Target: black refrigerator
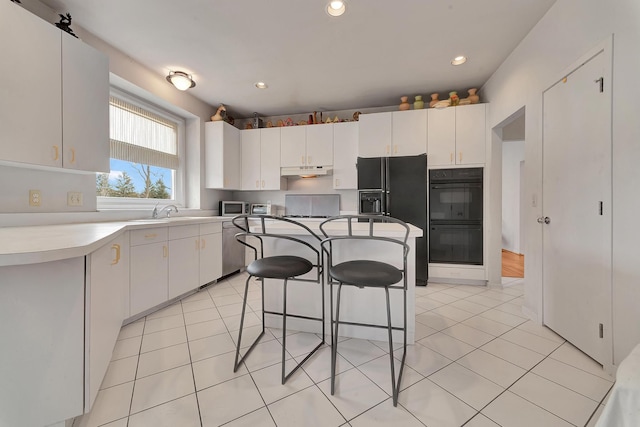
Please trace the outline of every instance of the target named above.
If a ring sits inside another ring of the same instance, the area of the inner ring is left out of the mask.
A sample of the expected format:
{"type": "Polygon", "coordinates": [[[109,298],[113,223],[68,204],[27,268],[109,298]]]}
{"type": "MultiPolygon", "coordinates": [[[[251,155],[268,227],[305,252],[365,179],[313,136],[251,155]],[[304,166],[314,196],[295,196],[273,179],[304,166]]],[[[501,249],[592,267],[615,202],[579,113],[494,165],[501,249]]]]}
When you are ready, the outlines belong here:
{"type": "Polygon", "coordinates": [[[415,276],[417,285],[426,286],[428,277],[427,230],[427,157],[424,155],[393,157],[367,158],[358,157],[357,162],[358,184],[358,213],[365,214],[387,215],[411,224],[423,230],[423,237],[416,239],[416,252],[408,256],[415,256],[416,271],[415,276]]]}

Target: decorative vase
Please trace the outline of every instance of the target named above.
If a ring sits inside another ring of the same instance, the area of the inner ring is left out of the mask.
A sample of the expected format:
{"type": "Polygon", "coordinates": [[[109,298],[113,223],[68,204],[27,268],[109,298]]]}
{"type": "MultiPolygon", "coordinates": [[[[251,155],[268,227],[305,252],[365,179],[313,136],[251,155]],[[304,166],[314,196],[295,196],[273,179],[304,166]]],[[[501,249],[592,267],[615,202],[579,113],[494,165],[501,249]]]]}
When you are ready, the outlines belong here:
{"type": "Polygon", "coordinates": [[[408,110],[410,109],[410,105],[408,102],[408,98],[407,96],[403,96],[399,99],[401,99],[401,103],[399,106],[399,110],[401,111],[408,110]]]}
{"type": "Polygon", "coordinates": [[[439,97],[438,93],[435,93],[431,94],[431,100],[429,103],[429,107],[432,108],[433,108],[435,104],[439,102],[438,95],[439,97]]]}
{"type": "Polygon", "coordinates": [[[449,93],[450,106],[457,106],[459,103],[459,96],[458,96],[456,91],[453,91],[449,93]]]}
{"type": "Polygon", "coordinates": [[[469,99],[471,104],[475,104],[479,102],[479,96],[475,93],[477,92],[477,88],[473,88],[468,90],[468,95],[469,93],[468,99],[469,99]]]}
{"type": "Polygon", "coordinates": [[[424,108],[424,102],[421,95],[417,95],[419,96],[415,96],[414,109],[415,110],[424,108]]]}

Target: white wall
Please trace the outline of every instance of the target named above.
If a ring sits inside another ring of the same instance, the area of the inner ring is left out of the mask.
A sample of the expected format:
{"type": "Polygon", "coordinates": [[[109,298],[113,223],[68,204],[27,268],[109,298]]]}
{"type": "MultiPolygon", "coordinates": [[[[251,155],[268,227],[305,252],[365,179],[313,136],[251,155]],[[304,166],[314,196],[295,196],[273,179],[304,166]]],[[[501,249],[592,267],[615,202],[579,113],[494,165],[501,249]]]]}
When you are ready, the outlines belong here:
{"type": "MultiPolygon", "coordinates": [[[[583,54],[613,34],[614,38],[613,69],[613,208],[613,270],[612,275],[613,297],[613,331],[614,343],[614,363],[618,364],[640,340],[640,265],[637,261],[637,246],[640,241],[640,229],[637,225],[637,214],[640,210],[640,199],[637,195],[637,167],[640,156],[640,122],[636,117],[638,113],[637,101],[640,97],[640,86],[636,83],[640,72],[640,57],[637,53],[637,47],[640,43],[640,1],[634,0],[558,0],[484,86],[482,92],[484,99],[491,103],[489,126],[493,127],[522,107],[526,105],[525,166],[526,190],[525,198],[528,202],[524,214],[527,239],[525,266],[527,273],[524,304],[526,310],[539,320],[542,312],[542,251],[541,230],[535,219],[543,214],[540,203],[533,206],[532,199],[540,201],[542,185],[542,155],[541,130],[542,92],[583,54]]],[[[491,248],[491,256],[499,256],[499,248],[491,248]]]]}
{"type": "Polygon", "coordinates": [[[503,143],[502,152],[502,248],[518,254],[522,253],[520,241],[520,172],[521,163],[524,159],[524,141],[512,141],[503,143]]]}

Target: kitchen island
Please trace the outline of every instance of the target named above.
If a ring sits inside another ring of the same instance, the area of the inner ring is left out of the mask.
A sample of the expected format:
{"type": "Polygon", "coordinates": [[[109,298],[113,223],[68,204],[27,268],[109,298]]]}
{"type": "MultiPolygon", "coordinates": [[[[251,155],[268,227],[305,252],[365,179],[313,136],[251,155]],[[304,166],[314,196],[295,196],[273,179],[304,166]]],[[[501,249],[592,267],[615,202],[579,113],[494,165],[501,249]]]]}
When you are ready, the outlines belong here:
{"type": "MultiPolygon", "coordinates": [[[[383,289],[360,288],[344,285],[341,296],[341,320],[382,325],[386,325],[386,302],[383,289]]],[[[334,257],[338,261],[345,261],[351,259],[370,259],[387,262],[402,269],[402,258],[399,249],[389,253],[389,244],[363,240],[361,241],[350,241],[343,247],[334,249],[334,257]]],[[[322,304],[320,286],[313,283],[290,281],[288,287],[287,303],[288,313],[309,316],[319,316],[322,310],[322,304]]],[[[423,230],[409,224],[410,231],[407,243],[410,249],[407,259],[407,342],[413,345],[415,328],[415,238],[423,236],[423,230]]],[[[305,249],[299,244],[283,240],[265,239],[264,255],[293,254],[305,257],[315,263],[315,254],[309,249],[305,249]]],[[[282,289],[282,281],[273,279],[264,279],[265,310],[281,312],[283,300],[282,289]]],[[[319,250],[320,246],[319,241],[308,234],[304,229],[285,222],[266,222],[267,231],[303,239],[311,243],[319,250]]],[[[384,341],[388,339],[386,329],[371,328],[351,325],[340,325],[339,335],[343,336],[384,341]]],[[[392,320],[393,326],[401,326],[403,315],[402,290],[391,290],[390,295],[392,320]]],[[[297,318],[287,318],[287,329],[321,333],[320,325],[316,322],[297,318]]],[[[405,230],[396,224],[375,223],[375,228],[381,236],[402,239],[405,230]]],[[[325,228],[330,236],[346,235],[347,231],[347,222],[336,221],[325,228]]],[[[322,238],[319,227],[320,221],[315,219],[305,220],[297,220],[322,238]]],[[[328,285],[325,290],[326,333],[329,334],[330,311],[328,285]]],[[[369,223],[353,223],[354,235],[367,235],[369,223]]],[[[280,327],[281,321],[280,316],[266,315],[265,322],[268,327],[280,327]]],[[[401,342],[403,334],[399,331],[394,331],[394,341],[401,342]]],[[[306,275],[302,278],[314,278],[316,269],[306,275]]],[[[256,232],[260,226],[254,225],[251,230],[256,232]]],[[[333,286],[334,295],[338,286],[333,286]]],[[[325,274],[325,284],[329,283],[325,274]]]]}

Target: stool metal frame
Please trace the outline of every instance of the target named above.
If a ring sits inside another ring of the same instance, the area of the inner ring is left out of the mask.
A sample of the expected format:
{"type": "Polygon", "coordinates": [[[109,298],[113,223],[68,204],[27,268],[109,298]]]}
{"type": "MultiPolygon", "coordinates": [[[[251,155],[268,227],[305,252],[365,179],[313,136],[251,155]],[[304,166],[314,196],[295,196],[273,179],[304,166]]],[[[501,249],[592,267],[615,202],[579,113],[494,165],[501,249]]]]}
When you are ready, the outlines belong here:
{"type": "Polygon", "coordinates": [[[327,258],[328,281],[330,286],[331,340],[332,349],[331,362],[331,395],[335,393],[335,378],[338,338],[338,328],[340,324],[371,327],[387,329],[388,333],[393,405],[397,406],[399,391],[406,357],[407,341],[407,263],[409,226],[405,223],[392,217],[375,215],[343,215],[330,218],[320,224],[320,229],[325,238],[322,242],[321,247],[327,258]],[[380,277],[375,278],[371,275],[376,273],[376,266],[381,266],[387,269],[395,269],[389,264],[366,260],[355,260],[365,266],[369,265],[373,267],[367,272],[372,273],[368,279],[378,283],[365,283],[367,279],[362,277],[361,272],[351,278],[338,274],[338,270],[342,266],[346,266],[348,262],[340,262],[334,265],[333,252],[334,247],[347,240],[374,241],[385,242],[398,245],[402,250],[403,270],[396,269],[401,275],[401,279],[394,283],[381,283],[380,277]],[[386,296],[387,320],[387,325],[382,325],[362,323],[340,320],[340,297],[343,284],[363,288],[384,288],[386,296]],[[389,292],[390,288],[403,292],[403,327],[392,326],[389,292]],[[396,382],[392,330],[403,330],[403,353],[398,377],[396,382]],[[404,238],[393,238],[376,235],[375,225],[380,223],[391,224],[397,224],[404,228],[404,238]],[[330,236],[331,230],[328,224],[335,224],[336,220],[346,221],[346,234],[330,236]],[[338,284],[336,299],[335,321],[333,307],[333,284],[338,284]],[[354,231],[354,224],[364,224],[358,227],[354,231]],[[342,281],[335,277],[336,274],[342,277],[342,281]]]}
{"type": "Polygon", "coordinates": [[[294,276],[283,275],[279,277],[254,275],[250,274],[246,281],[245,286],[242,312],[234,365],[234,373],[254,348],[265,333],[265,314],[280,315],[282,319],[282,350],[281,373],[282,384],[310,358],[324,343],[325,331],[325,307],[323,261],[320,250],[315,247],[310,243],[291,235],[279,234],[277,226],[270,229],[270,225],[286,223],[293,226],[298,227],[320,243],[320,237],[303,224],[289,219],[267,215],[239,215],[232,219],[233,224],[242,231],[236,234],[237,241],[251,249],[254,253],[254,262],[262,260],[269,262],[269,258],[276,257],[264,257],[264,240],[269,239],[282,239],[297,243],[309,249],[315,256],[315,264],[310,262],[311,266],[307,271],[308,272],[315,268],[316,274],[314,279],[304,279],[294,276]],[[289,317],[318,321],[322,322],[322,338],[320,343],[299,363],[287,374],[285,370],[286,348],[286,322],[289,317]],[[321,317],[313,317],[297,314],[287,313],[287,287],[288,281],[295,281],[316,283],[320,284],[321,291],[322,311],[321,317]],[[261,306],[262,310],[262,331],[241,358],[240,355],[241,342],[248,295],[249,283],[252,277],[257,277],[262,284],[261,306]],[[283,307],[282,312],[265,310],[264,301],[264,278],[283,279],[283,307]],[[246,241],[246,237],[254,237],[260,244],[251,244],[246,241]]]}

